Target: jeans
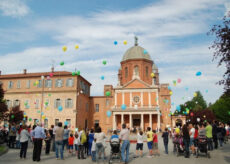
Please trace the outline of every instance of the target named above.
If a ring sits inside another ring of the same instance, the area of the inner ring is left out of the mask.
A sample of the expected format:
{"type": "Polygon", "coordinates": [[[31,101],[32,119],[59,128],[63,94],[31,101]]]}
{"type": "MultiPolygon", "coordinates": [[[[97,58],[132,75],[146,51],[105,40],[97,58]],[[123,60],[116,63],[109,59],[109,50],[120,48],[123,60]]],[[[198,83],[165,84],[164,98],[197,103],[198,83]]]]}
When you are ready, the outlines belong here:
{"type": "Polygon", "coordinates": [[[24,142],[21,142],[21,147],[20,154],[20,158],[24,157],[25,159],[26,157],[27,149],[28,145],[28,141],[24,142]]]}
{"type": "Polygon", "coordinates": [[[84,158],[84,145],[79,145],[78,148],[79,148],[78,153],[78,159],[82,158],[83,160],[84,158]]]}
{"type": "Polygon", "coordinates": [[[213,135],[214,148],[217,149],[218,147],[218,140],[216,135],[213,135]]]}
{"type": "Polygon", "coordinates": [[[14,148],[14,144],[16,140],[16,136],[9,136],[9,148],[14,148]]]}
{"type": "Polygon", "coordinates": [[[63,152],[64,150],[65,144],[68,151],[68,139],[64,139],[66,140],[63,140],[63,148],[62,146],[63,152]]]}
{"type": "Polygon", "coordinates": [[[96,161],[99,162],[99,153],[103,158],[102,157],[103,161],[105,159],[104,156],[104,147],[102,143],[96,143],[96,161]]]}
{"type": "Polygon", "coordinates": [[[189,157],[189,146],[190,140],[188,139],[184,139],[183,142],[184,142],[185,150],[185,157],[189,157]]]}
{"type": "Polygon", "coordinates": [[[88,142],[88,154],[91,155],[92,142],[88,142]]]}
{"type": "Polygon", "coordinates": [[[40,161],[41,152],[42,148],[42,139],[36,139],[35,137],[34,142],[33,157],[33,161],[40,161]]]}
{"type": "Polygon", "coordinates": [[[20,141],[18,140],[16,140],[16,148],[19,149],[20,149],[20,141]]]}
{"type": "Polygon", "coordinates": [[[208,148],[208,150],[213,150],[213,147],[212,138],[207,138],[208,148]]]}
{"type": "Polygon", "coordinates": [[[122,144],[121,151],[121,153],[122,161],[128,163],[129,159],[129,155],[130,141],[128,140],[124,140],[122,144]]]}
{"type": "Polygon", "coordinates": [[[93,151],[91,152],[92,156],[91,154],[92,160],[92,161],[96,162],[96,151],[93,151]]]}
{"type": "Polygon", "coordinates": [[[168,142],[164,142],[165,152],[167,155],[168,153],[168,142]]]}
{"type": "Polygon", "coordinates": [[[219,143],[221,148],[223,145],[223,138],[219,138],[219,143]]]}
{"type": "Polygon", "coordinates": [[[63,156],[63,141],[55,141],[56,151],[56,158],[59,158],[59,152],[60,150],[61,159],[65,158],[63,156]]]}
{"type": "Polygon", "coordinates": [[[50,152],[50,150],[51,140],[46,140],[45,143],[46,143],[46,147],[45,154],[49,154],[50,152]]]}

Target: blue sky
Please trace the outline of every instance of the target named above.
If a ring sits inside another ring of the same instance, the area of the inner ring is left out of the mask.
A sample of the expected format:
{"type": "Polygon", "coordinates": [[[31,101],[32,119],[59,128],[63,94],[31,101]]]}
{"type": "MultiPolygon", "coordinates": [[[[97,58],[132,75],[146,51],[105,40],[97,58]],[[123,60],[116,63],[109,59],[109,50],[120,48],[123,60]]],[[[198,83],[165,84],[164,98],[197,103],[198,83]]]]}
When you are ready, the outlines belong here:
{"type": "MultiPolygon", "coordinates": [[[[222,87],[214,85],[220,79],[226,68],[217,66],[216,62],[212,62],[212,50],[208,49],[214,38],[206,35],[214,23],[218,23],[223,16],[230,10],[230,3],[226,0],[192,0],[188,1],[180,0],[157,0],[153,1],[149,0],[142,1],[138,0],[71,0],[60,1],[54,0],[0,0],[0,69],[3,74],[16,73],[21,73],[25,67],[29,72],[50,71],[50,66],[54,63],[56,71],[65,70],[69,71],[80,70],[82,75],[93,84],[91,91],[92,95],[103,95],[103,84],[113,84],[115,87],[117,83],[117,75],[121,60],[123,55],[127,49],[134,45],[134,36],[137,35],[139,39],[139,45],[145,48],[149,53],[159,69],[161,83],[169,83],[172,87],[173,91],[172,100],[175,105],[182,103],[192,98],[195,91],[200,90],[203,94],[207,102],[214,102],[222,93],[222,87]],[[172,81],[182,78],[182,82],[176,86],[172,86],[172,81]],[[62,51],[63,44],[68,47],[67,53],[62,51]],[[197,71],[204,73],[199,77],[194,76],[197,71]],[[102,65],[102,60],[107,60],[107,66],[102,65]],[[59,65],[60,61],[65,61],[63,68],[59,65]],[[80,48],[76,51],[74,47],[77,43],[80,48]],[[113,45],[114,40],[119,41],[117,46],[113,45]],[[127,45],[121,44],[125,40],[129,41],[127,45]],[[105,81],[100,79],[101,75],[105,76],[105,81]],[[188,92],[184,89],[188,87],[188,92]]],[[[173,105],[171,109],[176,109],[173,105]]]]}

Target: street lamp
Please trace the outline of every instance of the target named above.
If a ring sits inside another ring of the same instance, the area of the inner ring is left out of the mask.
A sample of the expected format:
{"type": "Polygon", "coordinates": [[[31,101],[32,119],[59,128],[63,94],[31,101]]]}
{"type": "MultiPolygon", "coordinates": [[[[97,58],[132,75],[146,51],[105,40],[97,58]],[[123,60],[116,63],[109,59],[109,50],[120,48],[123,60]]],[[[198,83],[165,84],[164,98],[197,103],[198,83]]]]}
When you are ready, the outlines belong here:
{"type": "Polygon", "coordinates": [[[40,122],[42,125],[42,120],[43,106],[43,100],[44,94],[43,96],[44,88],[44,77],[42,74],[41,78],[42,82],[42,87],[41,100],[41,107],[40,118],[40,122]]]}

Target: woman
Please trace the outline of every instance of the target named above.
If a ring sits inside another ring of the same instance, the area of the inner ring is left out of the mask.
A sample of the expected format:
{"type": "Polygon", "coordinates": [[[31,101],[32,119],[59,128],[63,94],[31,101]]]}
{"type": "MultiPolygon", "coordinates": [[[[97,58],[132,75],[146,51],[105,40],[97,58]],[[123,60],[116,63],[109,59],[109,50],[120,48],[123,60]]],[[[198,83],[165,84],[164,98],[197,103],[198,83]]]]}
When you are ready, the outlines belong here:
{"type": "Polygon", "coordinates": [[[105,138],[105,134],[101,131],[101,127],[98,127],[94,136],[94,139],[96,143],[96,161],[99,162],[98,159],[99,161],[99,154],[103,156],[103,158],[101,159],[105,160],[104,153],[104,147],[103,143],[105,138]]]}
{"type": "Polygon", "coordinates": [[[94,131],[95,130],[91,129],[89,135],[88,136],[89,140],[88,141],[88,145],[89,155],[91,155],[92,141],[93,143],[94,137],[94,131]]]}
{"type": "Polygon", "coordinates": [[[190,137],[188,128],[186,124],[184,124],[182,128],[183,137],[183,141],[185,146],[185,158],[189,158],[189,149],[190,137]]]}
{"type": "Polygon", "coordinates": [[[23,157],[25,160],[27,151],[28,143],[29,138],[30,140],[30,135],[28,131],[27,132],[27,127],[28,126],[24,125],[22,126],[22,130],[20,134],[20,142],[21,146],[20,155],[21,160],[23,157]]]}
{"type": "Polygon", "coordinates": [[[64,152],[64,150],[65,144],[68,151],[68,145],[69,131],[67,125],[65,125],[64,128],[63,141],[63,147],[62,148],[64,152]]]}

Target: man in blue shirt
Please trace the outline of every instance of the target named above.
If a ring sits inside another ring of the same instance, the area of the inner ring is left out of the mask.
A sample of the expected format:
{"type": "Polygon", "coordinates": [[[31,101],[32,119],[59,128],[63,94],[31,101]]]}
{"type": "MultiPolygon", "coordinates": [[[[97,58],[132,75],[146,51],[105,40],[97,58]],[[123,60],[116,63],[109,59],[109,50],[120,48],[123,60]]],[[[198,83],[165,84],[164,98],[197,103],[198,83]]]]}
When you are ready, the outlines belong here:
{"type": "Polygon", "coordinates": [[[42,140],[46,137],[45,132],[43,127],[42,129],[42,124],[39,124],[32,132],[32,137],[34,138],[34,142],[33,157],[33,161],[38,161],[39,163],[40,159],[41,152],[42,146],[42,140]]]}

